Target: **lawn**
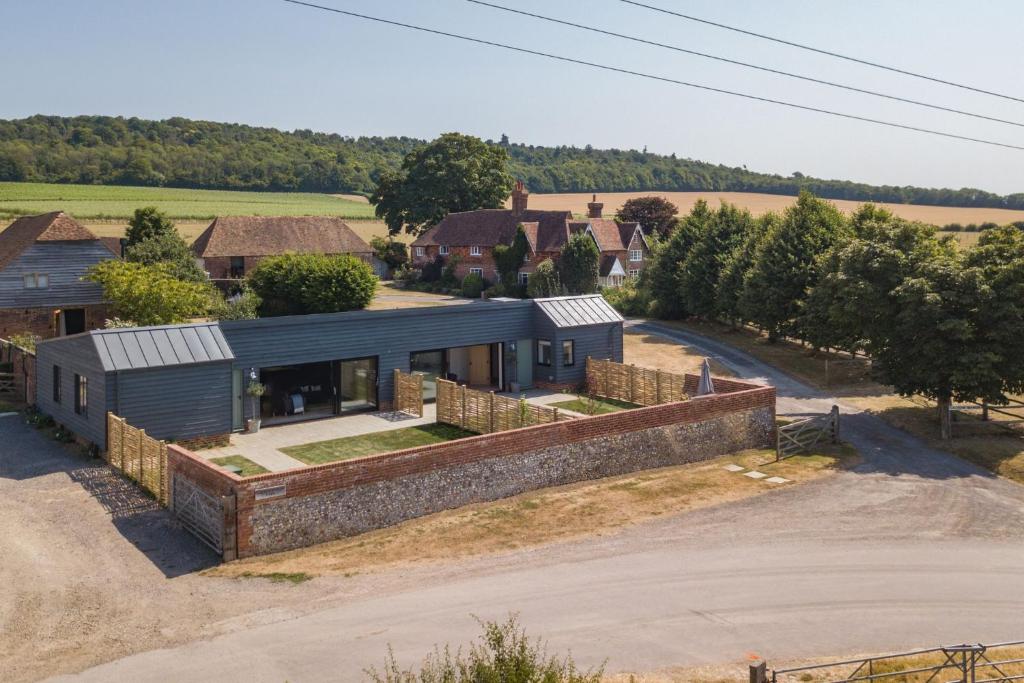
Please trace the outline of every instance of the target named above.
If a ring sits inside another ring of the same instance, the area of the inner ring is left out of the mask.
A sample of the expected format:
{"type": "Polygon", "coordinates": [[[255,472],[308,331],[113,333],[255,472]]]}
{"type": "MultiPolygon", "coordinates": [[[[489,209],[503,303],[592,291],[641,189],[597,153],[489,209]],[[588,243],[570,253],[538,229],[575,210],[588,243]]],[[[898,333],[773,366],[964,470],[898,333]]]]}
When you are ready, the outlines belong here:
{"type": "Polygon", "coordinates": [[[330,575],[346,576],[389,566],[425,561],[444,562],[456,558],[497,553],[608,532],[652,519],[760,495],[780,486],[724,470],[726,464],[735,463],[792,481],[782,486],[801,485],[857,463],[859,456],[853,448],[845,446],[827,446],[812,454],[795,456],[776,463],[774,450],[751,450],[702,462],[647,471],[530,492],[499,501],[476,504],[415,519],[391,527],[311,547],[224,564],[203,573],[208,575],[235,576],[298,573],[315,576],[330,575]]]}
{"type": "MultiPolygon", "coordinates": [[[[624,363],[649,368],[655,368],[667,372],[682,374],[688,373],[699,374],[705,357],[686,346],[659,336],[628,329],[624,331],[623,342],[624,363]]],[[[717,376],[730,377],[734,374],[726,367],[712,357],[711,362],[712,375],[717,376]]]]}
{"type": "Polygon", "coordinates": [[[247,477],[265,473],[269,471],[265,468],[243,456],[239,455],[234,455],[215,458],[211,458],[210,462],[222,466],[234,466],[241,469],[237,476],[243,477],[247,477]]]}
{"type": "Polygon", "coordinates": [[[547,405],[572,411],[586,415],[597,415],[610,413],[642,407],[639,405],[611,398],[590,399],[582,396],[576,399],[552,403],[547,405]]]}
{"type": "Polygon", "coordinates": [[[284,453],[309,465],[314,465],[400,450],[402,449],[444,442],[476,435],[477,433],[446,424],[436,423],[427,425],[391,430],[335,439],[288,447],[280,449],[284,453]]]}
{"type": "Polygon", "coordinates": [[[318,193],[254,192],[145,187],[2,182],[0,186],[0,219],[62,210],[81,220],[127,220],[136,208],[154,206],[168,213],[172,219],[181,220],[211,219],[219,215],[331,215],[349,219],[374,220],[373,206],[364,201],[318,193]]]}

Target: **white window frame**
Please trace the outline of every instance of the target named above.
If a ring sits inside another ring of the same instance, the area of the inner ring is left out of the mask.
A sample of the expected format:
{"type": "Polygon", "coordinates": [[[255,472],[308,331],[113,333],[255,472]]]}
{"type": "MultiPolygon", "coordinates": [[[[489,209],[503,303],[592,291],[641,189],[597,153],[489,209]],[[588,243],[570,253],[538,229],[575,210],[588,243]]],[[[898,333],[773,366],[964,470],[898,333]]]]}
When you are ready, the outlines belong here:
{"type": "Polygon", "coordinates": [[[643,260],[643,254],[642,249],[631,249],[629,252],[629,258],[630,262],[638,262],[643,260]]]}
{"type": "Polygon", "coordinates": [[[519,284],[524,286],[528,284],[529,277],[529,273],[525,272],[519,272],[518,275],[519,284]]]}
{"type": "Polygon", "coordinates": [[[48,274],[42,273],[27,273],[23,275],[23,285],[25,289],[48,289],[49,285],[48,274]]]}
{"type": "Polygon", "coordinates": [[[483,269],[479,267],[472,267],[470,268],[469,269],[469,273],[478,275],[483,278],[483,269]]]}
{"type": "Polygon", "coordinates": [[[440,245],[439,247],[439,251],[440,255],[445,256],[449,255],[450,249],[449,245],[440,245]]]}
{"type": "Polygon", "coordinates": [[[631,269],[628,271],[628,275],[630,279],[634,280],[638,278],[640,273],[639,269],[631,269]]]}
{"type": "Polygon", "coordinates": [[[416,248],[415,246],[415,255],[419,257],[421,257],[425,255],[425,248],[421,246],[417,246],[416,248]]]}
{"type": "Polygon", "coordinates": [[[482,250],[480,246],[475,245],[470,247],[470,256],[482,256],[482,250]]]}

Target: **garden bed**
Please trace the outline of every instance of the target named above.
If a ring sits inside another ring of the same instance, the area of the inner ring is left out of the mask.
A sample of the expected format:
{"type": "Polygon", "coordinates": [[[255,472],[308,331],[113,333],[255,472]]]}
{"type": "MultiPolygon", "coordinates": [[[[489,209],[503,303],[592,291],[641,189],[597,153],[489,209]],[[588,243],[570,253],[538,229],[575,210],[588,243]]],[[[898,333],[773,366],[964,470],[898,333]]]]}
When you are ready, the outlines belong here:
{"type": "Polygon", "coordinates": [[[477,435],[473,432],[449,424],[435,423],[425,425],[371,433],[281,448],[280,450],[287,455],[309,465],[315,465],[385,453],[409,448],[454,440],[477,435]]]}

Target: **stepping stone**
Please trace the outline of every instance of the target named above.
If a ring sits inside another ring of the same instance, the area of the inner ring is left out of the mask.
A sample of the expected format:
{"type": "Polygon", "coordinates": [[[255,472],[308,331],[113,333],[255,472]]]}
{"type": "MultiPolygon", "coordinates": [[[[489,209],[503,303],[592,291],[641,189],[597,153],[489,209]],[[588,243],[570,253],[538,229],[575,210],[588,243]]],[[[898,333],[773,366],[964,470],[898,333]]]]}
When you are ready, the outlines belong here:
{"type": "Polygon", "coordinates": [[[728,464],[724,466],[724,469],[733,472],[742,472],[745,468],[741,466],[734,464],[728,464]]]}
{"type": "Polygon", "coordinates": [[[0,418],[16,416],[19,413],[15,412],[2,412],[4,413],[0,413],[0,418]]]}
{"type": "Polygon", "coordinates": [[[757,471],[751,471],[744,473],[744,475],[753,479],[762,479],[768,477],[768,475],[764,473],[757,471]]]}
{"type": "Polygon", "coordinates": [[[773,476],[766,479],[767,482],[775,484],[780,484],[789,483],[790,480],[777,476],[773,476]]]}

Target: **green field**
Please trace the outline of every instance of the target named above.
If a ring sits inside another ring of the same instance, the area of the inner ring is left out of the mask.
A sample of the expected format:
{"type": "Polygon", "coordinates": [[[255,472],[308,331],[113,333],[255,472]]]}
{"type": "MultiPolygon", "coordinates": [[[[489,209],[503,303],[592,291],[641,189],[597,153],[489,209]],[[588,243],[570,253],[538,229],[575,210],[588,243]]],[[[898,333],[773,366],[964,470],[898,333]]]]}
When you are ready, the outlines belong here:
{"type": "Polygon", "coordinates": [[[0,219],[62,210],[81,220],[127,220],[135,209],[145,206],[155,206],[176,220],[208,220],[220,215],[330,215],[355,220],[373,220],[373,207],[367,203],[325,194],[309,193],[253,192],[143,187],[0,182],[0,219]]]}

